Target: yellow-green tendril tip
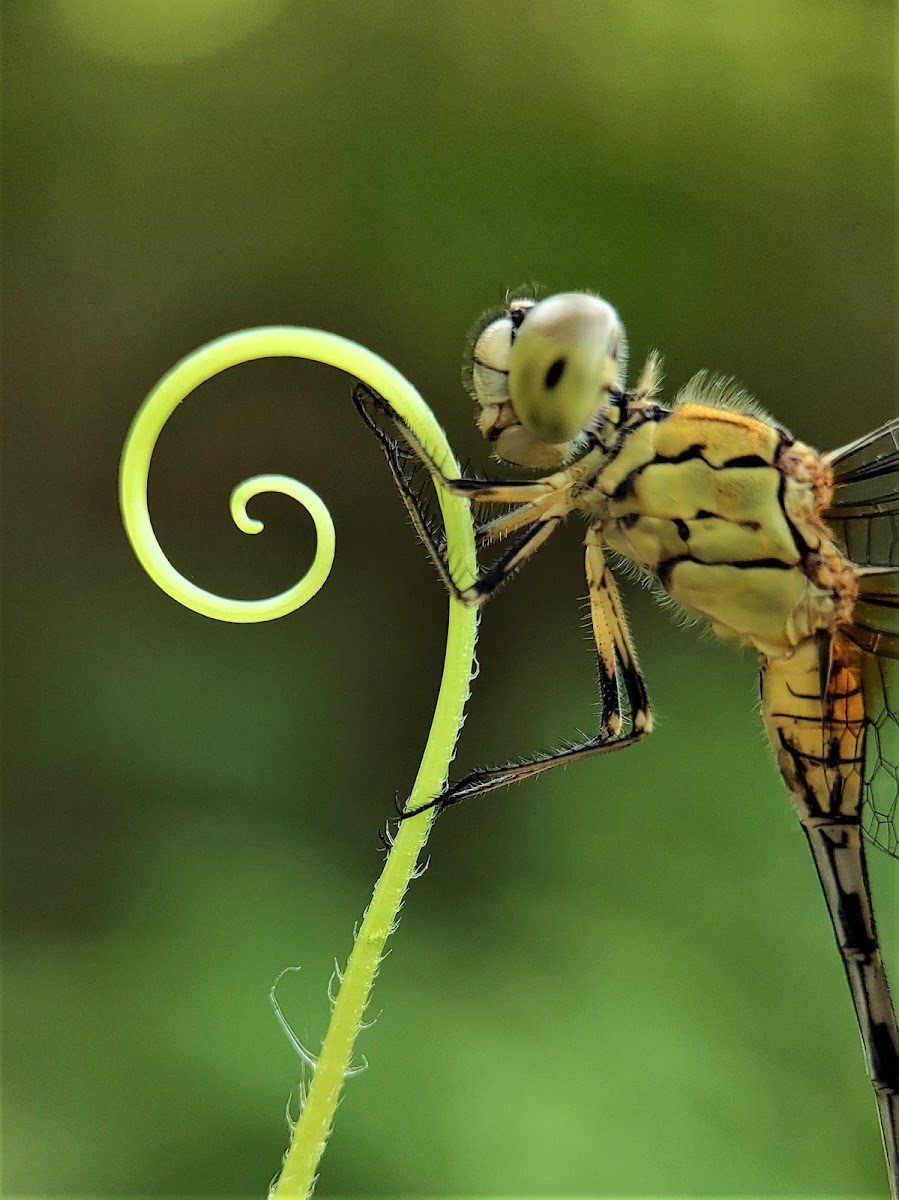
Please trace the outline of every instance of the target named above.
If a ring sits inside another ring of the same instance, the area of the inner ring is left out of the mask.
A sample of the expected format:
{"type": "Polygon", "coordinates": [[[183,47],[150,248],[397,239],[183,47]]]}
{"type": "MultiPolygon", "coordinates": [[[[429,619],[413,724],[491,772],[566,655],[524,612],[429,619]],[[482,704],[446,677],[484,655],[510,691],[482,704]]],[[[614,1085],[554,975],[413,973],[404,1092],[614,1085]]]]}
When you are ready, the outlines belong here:
{"type": "MultiPolygon", "coordinates": [[[[459,470],[441,429],[416,389],[393,367],[373,352],[347,339],[320,330],[277,326],[248,330],[218,339],[183,359],[152,390],[136,416],[124,448],[120,476],[120,502],[125,527],[139,561],[161,589],[187,607],[209,617],[232,622],[257,622],[275,619],[301,607],[318,592],[328,576],[334,558],[335,534],[329,511],[315,493],[297,481],[281,475],[260,476],[238,485],[231,498],[231,512],[237,526],[246,533],[259,533],[263,524],[246,514],[246,501],[264,491],[280,492],[298,501],[312,515],[318,541],[312,566],[298,583],[277,596],[255,601],[234,600],[215,595],[191,582],[172,565],[161,549],[149,515],[147,491],[151,457],[164,425],[182,400],[199,385],[233,365],[267,357],[298,357],[334,366],[358,378],[386,397],[399,415],[450,472],[459,470]]],[[[474,571],[474,551],[465,552],[467,514],[463,500],[441,493],[439,497],[449,536],[460,546],[462,570],[474,571]]]]}

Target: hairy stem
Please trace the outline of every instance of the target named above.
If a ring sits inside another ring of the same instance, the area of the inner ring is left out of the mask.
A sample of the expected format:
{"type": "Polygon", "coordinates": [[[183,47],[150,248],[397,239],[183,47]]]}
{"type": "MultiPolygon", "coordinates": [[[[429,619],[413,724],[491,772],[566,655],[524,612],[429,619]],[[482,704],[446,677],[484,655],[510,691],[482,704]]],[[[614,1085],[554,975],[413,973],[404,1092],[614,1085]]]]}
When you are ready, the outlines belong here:
{"type": "MultiPolygon", "coordinates": [[[[395,927],[401,905],[436,813],[431,808],[420,816],[402,822],[360,927],[336,999],[306,1101],[300,1114],[281,1174],[270,1195],[277,1200],[310,1195],[317,1168],[332,1122],[343,1081],[351,1063],[353,1047],[387,939],[395,927]]],[[[441,688],[428,741],[407,807],[413,810],[437,795],[442,789],[463,717],[464,706],[468,693],[475,638],[475,624],[471,612],[455,601],[451,602],[446,656],[441,688]]]]}

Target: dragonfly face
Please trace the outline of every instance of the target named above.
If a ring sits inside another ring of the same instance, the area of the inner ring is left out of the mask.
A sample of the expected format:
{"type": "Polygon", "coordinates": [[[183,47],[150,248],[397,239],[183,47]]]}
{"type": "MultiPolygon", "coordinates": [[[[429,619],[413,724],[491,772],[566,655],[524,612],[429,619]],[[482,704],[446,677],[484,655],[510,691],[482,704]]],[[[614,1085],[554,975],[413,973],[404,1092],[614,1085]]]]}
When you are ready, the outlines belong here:
{"type": "Polygon", "coordinates": [[[489,314],[473,334],[472,363],[467,374],[470,390],[479,407],[477,421],[483,435],[493,442],[497,457],[508,462],[544,469],[560,465],[584,447],[583,433],[602,422],[610,405],[612,390],[623,386],[626,363],[626,338],[616,310],[601,298],[583,293],[567,293],[543,300],[519,299],[510,301],[502,315],[489,314]]]}

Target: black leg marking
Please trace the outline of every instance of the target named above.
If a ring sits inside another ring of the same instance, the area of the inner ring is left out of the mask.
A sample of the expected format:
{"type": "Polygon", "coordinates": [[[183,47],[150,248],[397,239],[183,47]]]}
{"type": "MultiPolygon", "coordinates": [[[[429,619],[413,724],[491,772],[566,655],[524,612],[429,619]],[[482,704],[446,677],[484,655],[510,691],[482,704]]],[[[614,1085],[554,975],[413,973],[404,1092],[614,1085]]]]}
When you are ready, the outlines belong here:
{"type": "Polygon", "coordinates": [[[506,549],[466,592],[463,598],[468,602],[483,602],[497,591],[549,537],[559,525],[560,518],[552,517],[546,520],[537,521],[527,527],[522,536],[506,549]]]}
{"type": "Polygon", "coordinates": [[[604,733],[565,750],[497,768],[478,770],[470,773],[449,787],[438,797],[417,809],[403,813],[401,819],[406,820],[432,808],[436,808],[440,814],[448,807],[542,773],[554,767],[584,758],[625,748],[643,739],[649,733],[650,729],[642,729],[611,737],[604,733]]]}
{"type": "Polygon", "coordinates": [[[643,739],[652,729],[651,711],[644,682],[639,671],[614,579],[603,559],[600,531],[594,527],[587,536],[586,569],[590,592],[591,614],[597,654],[599,688],[602,704],[602,725],[596,735],[564,750],[496,768],[475,771],[450,786],[425,808],[436,807],[439,812],[462,801],[538,774],[553,767],[583,758],[624,748],[643,739]],[[618,672],[623,680],[631,715],[630,728],[623,730],[618,672]]]}
{"type": "MultiPolygon", "coordinates": [[[[419,460],[453,492],[487,500],[494,489],[527,489],[531,496],[537,488],[540,499],[546,500],[554,490],[530,481],[507,483],[500,481],[448,480],[425,454],[415,438],[384,399],[361,382],[353,390],[354,404],[365,422],[377,439],[387,459],[389,468],[415,528],[448,591],[465,604],[472,606],[485,602],[543,543],[561,522],[558,516],[542,518],[538,515],[519,538],[467,589],[460,588],[450,571],[445,542],[433,529],[421,496],[414,488],[408,473],[410,455],[419,460]],[[370,407],[389,417],[409,447],[408,452],[379,425],[370,412],[370,407]]],[[[484,527],[487,532],[486,541],[500,540],[504,534],[490,536],[491,525],[499,525],[515,514],[508,514],[484,527]]],[[[515,511],[524,515],[526,507],[515,511]]],[[[508,532],[522,523],[517,521],[508,532]]]]}
{"type": "Polygon", "coordinates": [[[461,598],[462,592],[451,575],[447,558],[445,540],[439,539],[432,526],[421,495],[413,487],[408,473],[409,453],[403,450],[398,442],[385,432],[367,409],[369,404],[390,417],[402,434],[406,429],[384,399],[360,382],[353,390],[353,401],[363,420],[379,442],[387,460],[392,476],[416,531],[427,551],[444,585],[452,595],[461,598]]]}
{"type": "Polygon", "coordinates": [[[421,444],[418,439],[381,395],[360,381],[356,385],[353,392],[354,403],[366,422],[377,436],[379,428],[367,411],[367,404],[375,408],[395,425],[409,450],[432,475],[440,479],[443,486],[452,493],[483,502],[516,503],[520,500],[526,500],[544,497],[555,489],[544,480],[514,480],[451,478],[446,475],[421,444]]]}

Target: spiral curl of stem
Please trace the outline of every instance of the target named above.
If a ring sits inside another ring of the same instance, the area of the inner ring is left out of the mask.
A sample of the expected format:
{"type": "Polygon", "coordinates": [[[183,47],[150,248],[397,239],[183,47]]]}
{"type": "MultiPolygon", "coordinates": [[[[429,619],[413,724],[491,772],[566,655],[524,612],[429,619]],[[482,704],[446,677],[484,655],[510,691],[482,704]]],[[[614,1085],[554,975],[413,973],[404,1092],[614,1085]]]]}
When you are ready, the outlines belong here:
{"type": "MultiPolygon", "coordinates": [[[[298,583],[277,596],[255,601],[232,600],[215,595],[191,582],[172,565],[160,547],[149,514],[147,491],[152,454],[165,423],[185,397],[199,385],[232,366],[267,357],[299,357],[338,367],[378,390],[451,473],[459,470],[440,426],[416,389],[391,365],[368,349],[343,337],[315,329],[277,326],[243,331],[217,339],[184,358],[153,389],[138,412],[125,443],[120,472],[120,505],[126,530],[138,560],[161,589],[187,607],[203,615],[226,621],[248,623],[275,619],[301,607],[321,589],[332,567],[335,549],[334,526],[326,506],[313,491],[300,482],[281,475],[263,475],[240,483],[231,496],[231,513],[236,525],[245,533],[260,533],[263,523],[248,516],[245,503],[266,490],[289,495],[309,511],[316,528],[316,553],[311,567],[298,583]]],[[[467,513],[465,502],[441,492],[439,498],[450,537],[460,553],[464,569],[474,570],[473,551],[465,553],[467,513]]]]}

